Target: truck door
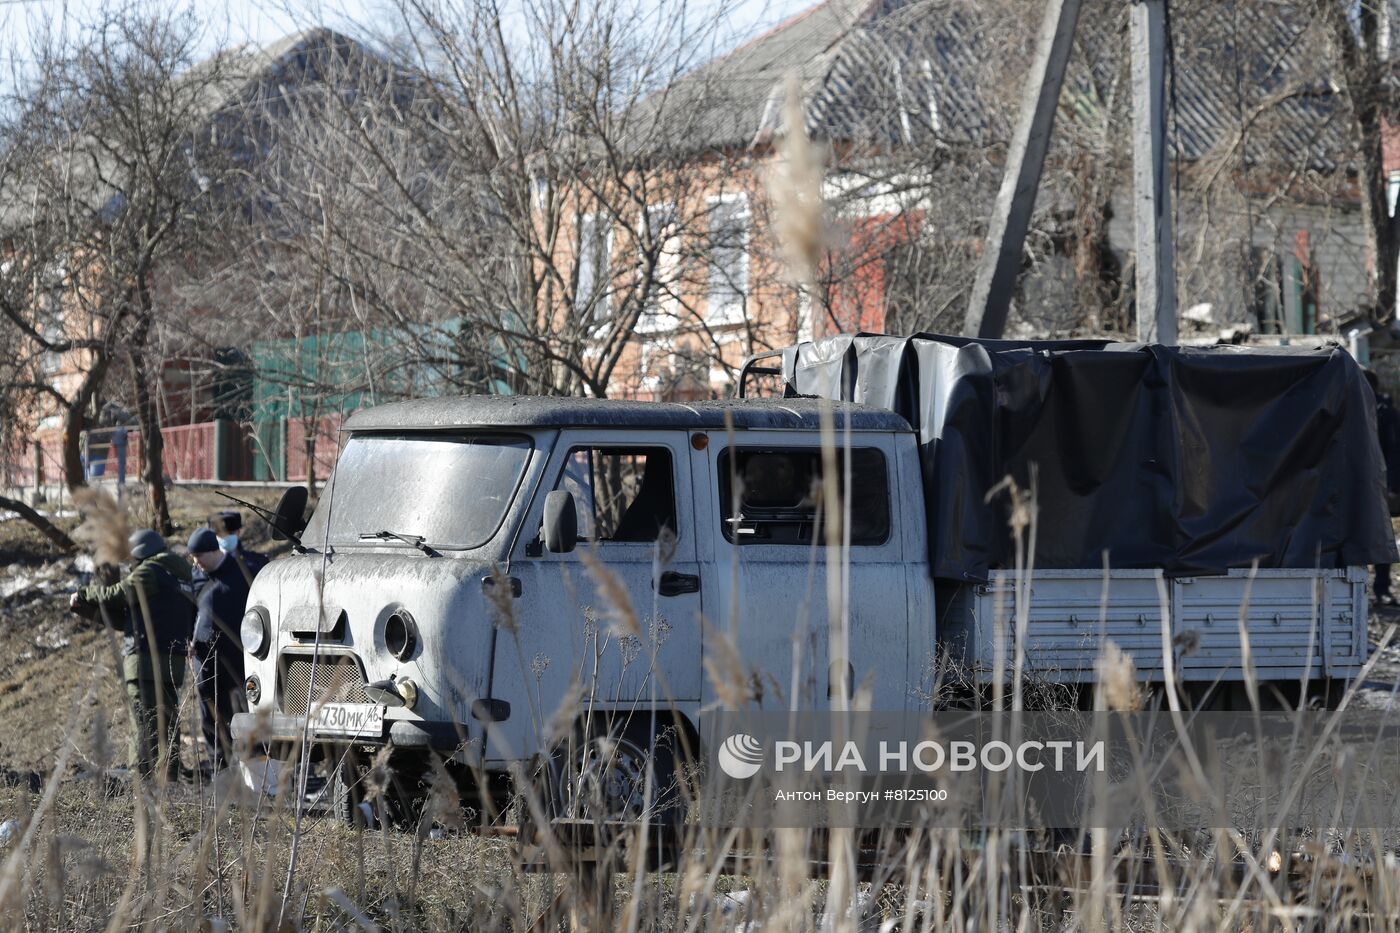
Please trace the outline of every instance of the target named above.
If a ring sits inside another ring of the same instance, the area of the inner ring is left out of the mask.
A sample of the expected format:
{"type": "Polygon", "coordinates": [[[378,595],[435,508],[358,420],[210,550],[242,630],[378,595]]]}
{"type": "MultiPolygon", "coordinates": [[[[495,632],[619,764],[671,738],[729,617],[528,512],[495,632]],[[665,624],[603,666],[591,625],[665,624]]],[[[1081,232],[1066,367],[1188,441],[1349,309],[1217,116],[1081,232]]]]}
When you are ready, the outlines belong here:
{"type": "MultiPolygon", "coordinates": [[[[820,709],[829,706],[836,679],[829,642],[831,597],[845,604],[850,684],[871,688],[873,709],[903,709],[914,705],[908,675],[910,653],[903,542],[891,502],[898,471],[890,435],[854,434],[848,456],[851,469],[849,547],[831,569],[837,576],[829,580],[822,500],[822,450],[815,436],[751,430],[726,438],[717,432],[711,435],[711,491],[714,498],[716,585],[712,591],[714,626],[733,637],[751,696],[765,709],[820,709]]],[[[725,699],[707,681],[705,703],[725,699]]],[[[707,645],[707,658],[718,658],[715,646],[707,645]]],[[[931,651],[931,644],[911,650],[931,651]]]]}
{"type": "Polygon", "coordinates": [[[652,703],[696,702],[700,695],[701,668],[700,645],[701,579],[696,559],[689,446],[684,432],[563,431],[545,474],[543,490],[564,489],[573,495],[579,519],[577,548],[570,554],[543,553],[533,539],[541,524],[544,495],[537,496],[511,570],[522,582],[517,633],[498,638],[496,680],[519,667],[545,722],[566,702],[574,684],[583,693],[579,703],[596,708],[640,708],[652,703]],[[510,641],[519,637],[518,660],[510,641]]]}

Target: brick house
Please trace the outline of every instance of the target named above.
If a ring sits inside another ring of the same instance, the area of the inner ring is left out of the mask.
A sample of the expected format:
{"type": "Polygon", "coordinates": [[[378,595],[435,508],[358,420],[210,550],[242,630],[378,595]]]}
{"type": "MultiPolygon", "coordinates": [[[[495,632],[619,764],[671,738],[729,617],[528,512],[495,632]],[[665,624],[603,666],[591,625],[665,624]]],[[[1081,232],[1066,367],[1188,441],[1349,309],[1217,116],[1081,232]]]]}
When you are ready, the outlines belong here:
{"type": "MultiPolygon", "coordinates": [[[[826,0],[683,79],[665,92],[672,104],[683,100],[694,135],[683,142],[695,166],[710,166],[710,187],[690,197],[703,205],[687,229],[723,230],[715,248],[671,248],[681,261],[657,300],[663,313],[641,326],[610,391],[624,396],[679,399],[728,394],[736,364],[747,354],[837,330],[959,330],[1014,111],[1020,75],[1001,60],[1025,54],[1034,27],[993,4],[904,0],[826,0]],[[788,75],[797,77],[808,133],[832,154],[823,190],[831,211],[817,289],[798,289],[784,280],[766,179],[777,163],[788,75]]],[[[1222,332],[1295,335],[1332,333],[1363,306],[1367,293],[1365,237],[1342,113],[1325,85],[1317,24],[1273,6],[1269,17],[1235,16],[1244,0],[1194,10],[1175,23],[1177,65],[1172,137],[1176,149],[1178,272],[1184,339],[1217,339],[1222,332]]],[[[1070,141],[1053,147],[1008,331],[1021,334],[1132,333],[1132,201],[1123,75],[1125,35],[1114,26],[1124,4],[1088,4],[1062,102],[1058,134],[1070,141]]],[[[593,217],[585,216],[583,242],[592,243],[587,275],[606,278],[619,246],[593,217]]],[[[1400,160],[1390,155],[1392,190],[1400,190],[1400,160]]],[[[675,206],[657,205],[662,221],[675,206]]]]}

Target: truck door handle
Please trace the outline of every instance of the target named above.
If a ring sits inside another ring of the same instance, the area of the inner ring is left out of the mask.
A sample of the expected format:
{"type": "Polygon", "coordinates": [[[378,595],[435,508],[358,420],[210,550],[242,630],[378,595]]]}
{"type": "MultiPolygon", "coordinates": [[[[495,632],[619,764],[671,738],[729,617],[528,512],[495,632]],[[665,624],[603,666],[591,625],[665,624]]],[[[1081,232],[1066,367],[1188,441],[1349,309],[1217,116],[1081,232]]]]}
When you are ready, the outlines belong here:
{"type": "Polygon", "coordinates": [[[657,582],[656,589],[659,595],[668,597],[698,592],[700,587],[700,579],[698,575],[680,573],[673,571],[664,571],[657,582]]]}

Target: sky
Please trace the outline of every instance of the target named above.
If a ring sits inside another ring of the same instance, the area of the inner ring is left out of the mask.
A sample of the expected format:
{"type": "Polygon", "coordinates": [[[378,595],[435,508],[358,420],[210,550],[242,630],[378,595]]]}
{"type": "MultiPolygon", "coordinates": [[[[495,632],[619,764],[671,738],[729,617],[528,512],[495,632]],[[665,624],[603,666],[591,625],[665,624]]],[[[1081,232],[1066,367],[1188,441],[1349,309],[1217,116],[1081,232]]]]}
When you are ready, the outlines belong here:
{"type": "MultiPolygon", "coordinates": [[[[201,15],[206,15],[207,41],[212,51],[225,37],[233,44],[244,42],[263,44],[312,25],[325,25],[349,31],[393,21],[382,0],[303,0],[225,0],[218,2],[194,0],[201,15]]],[[[0,0],[0,42],[11,48],[26,48],[31,38],[42,35],[44,22],[90,20],[106,6],[126,5],[126,0],[0,0]]],[[[710,8],[722,3],[731,8],[727,32],[733,35],[736,44],[815,4],[818,0],[692,0],[710,8]]],[[[676,0],[633,0],[640,3],[653,3],[660,12],[676,0]]],[[[503,8],[510,8],[512,0],[499,0],[503,8]]]]}

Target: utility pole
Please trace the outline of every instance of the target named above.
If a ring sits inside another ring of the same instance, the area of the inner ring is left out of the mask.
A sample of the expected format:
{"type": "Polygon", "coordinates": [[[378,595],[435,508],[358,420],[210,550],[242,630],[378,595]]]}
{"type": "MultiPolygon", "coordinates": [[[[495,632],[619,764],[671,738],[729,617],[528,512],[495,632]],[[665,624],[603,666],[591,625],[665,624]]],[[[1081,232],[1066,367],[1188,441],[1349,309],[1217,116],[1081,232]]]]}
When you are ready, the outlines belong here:
{"type": "Polygon", "coordinates": [[[1177,340],[1176,298],[1169,161],[1166,153],[1167,117],[1165,94],[1166,0],[1132,0],[1131,29],[1133,116],[1134,206],[1136,253],[1136,303],[1138,340],[1147,343],[1175,344],[1177,340]]]}
{"type": "MultiPolygon", "coordinates": [[[[1080,11],[1082,0],[1048,0],[1007,161],[1007,167],[994,208],[965,321],[964,334],[985,338],[1001,338],[1019,272],[1024,245],[1053,128],[1058,101],[1080,11]]],[[[1175,274],[1165,92],[1166,0],[1127,0],[1130,4],[1133,101],[1134,207],[1136,242],[1136,296],[1139,340],[1171,344],[1177,341],[1175,274]]]]}
{"type": "Polygon", "coordinates": [[[1040,184],[1045,156],[1052,137],[1058,101],[1081,7],[1081,0],[1047,0],[1033,63],[1024,90],[1016,129],[1008,152],[1006,169],[995,205],[968,308],[964,333],[993,339],[1002,335],[1020,267],[1025,239],[1040,184]]]}

